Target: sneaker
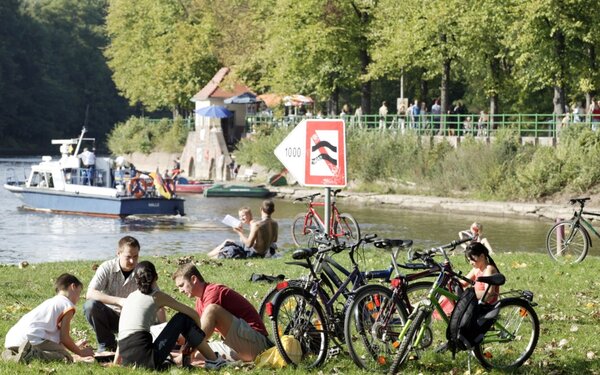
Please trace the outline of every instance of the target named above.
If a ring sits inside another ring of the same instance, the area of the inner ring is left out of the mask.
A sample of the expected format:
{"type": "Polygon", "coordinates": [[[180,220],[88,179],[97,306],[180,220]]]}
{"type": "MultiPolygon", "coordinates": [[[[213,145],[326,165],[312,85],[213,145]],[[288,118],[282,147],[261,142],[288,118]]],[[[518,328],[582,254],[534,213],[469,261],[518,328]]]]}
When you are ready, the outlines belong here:
{"type": "Polygon", "coordinates": [[[208,370],[217,370],[227,365],[227,361],[221,357],[217,357],[217,359],[215,360],[205,360],[205,363],[204,368],[208,370]]]}
{"type": "Polygon", "coordinates": [[[16,362],[22,362],[27,363],[30,356],[31,350],[32,352],[32,346],[31,344],[28,340],[26,341],[20,345],[18,352],[15,358],[16,362]]]}

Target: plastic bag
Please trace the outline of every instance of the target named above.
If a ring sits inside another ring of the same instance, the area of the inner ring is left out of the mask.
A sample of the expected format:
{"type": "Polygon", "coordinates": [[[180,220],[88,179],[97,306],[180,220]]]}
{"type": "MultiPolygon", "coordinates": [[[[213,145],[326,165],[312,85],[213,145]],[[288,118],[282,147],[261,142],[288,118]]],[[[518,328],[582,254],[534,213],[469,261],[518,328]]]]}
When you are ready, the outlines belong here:
{"type": "MultiPolygon", "coordinates": [[[[275,345],[257,356],[255,362],[256,367],[261,368],[269,368],[278,369],[287,366],[287,364],[275,345]]],[[[292,336],[288,335],[283,335],[281,339],[282,344],[288,356],[294,363],[298,363],[301,359],[302,353],[301,347],[299,341],[292,336]]]]}

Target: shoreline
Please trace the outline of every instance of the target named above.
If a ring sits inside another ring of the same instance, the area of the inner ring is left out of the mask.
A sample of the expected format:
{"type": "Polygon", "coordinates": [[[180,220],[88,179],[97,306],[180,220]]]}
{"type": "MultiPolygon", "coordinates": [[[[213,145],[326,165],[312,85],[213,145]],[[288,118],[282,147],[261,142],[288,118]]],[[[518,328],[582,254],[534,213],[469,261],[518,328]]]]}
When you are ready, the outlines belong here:
{"type": "MultiPolygon", "coordinates": [[[[430,196],[386,194],[355,192],[341,192],[336,199],[341,202],[356,205],[382,205],[417,211],[438,212],[457,212],[465,214],[471,214],[486,215],[498,217],[527,218],[525,219],[554,221],[558,218],[566,219],[572,217],[574,209],[565,198],[565,204],[508,202],[500,201],[479,201],[471,199],[430,196]]],[[[290,200],[312,194],[316,191],[321,191],[325,189],[310,189],[299,187],[268,187],[272,191],[277,193],[277,198],[290,200]]],[[[600,212],[600,208],[591,205],[588,210],[600,212]]],[[[596,202],[592,198],[592,204],[596,202]]]]}

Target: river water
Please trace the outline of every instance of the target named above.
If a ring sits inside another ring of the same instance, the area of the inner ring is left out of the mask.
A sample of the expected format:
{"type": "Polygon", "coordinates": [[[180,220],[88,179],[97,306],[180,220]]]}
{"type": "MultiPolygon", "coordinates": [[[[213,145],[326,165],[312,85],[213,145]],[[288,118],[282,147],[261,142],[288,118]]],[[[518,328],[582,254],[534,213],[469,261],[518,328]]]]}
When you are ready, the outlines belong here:
{"type": "MultiPolygon", "coordinates": [[[[121,236],[132,235],[141,242],[143,256],[207,252],[226,238],[237,238],[236,234],[220,222],[227,213],[236,216],[238,208],[246,205],[252,208],[255,216],[259,214],[261,199],[235,198],[205,198],[200,195],[185,195],[186,217],[164,218],[142,218],[110,219],[68,215],[59,215],[27,211],[17,208],[22,204],[15,195],[2,188],[0,194],[0,264],[13,264],[25,261],[32,263],[73,260],[100,260],[109,258],[116,253],[116,245],[121,236]]],[[[376,233],[379,237],[412,239],[417,247],[429,247],[449,242],[457,237],[458,231],[467,229],[474,220],[483,223],[485,235],[497,252],[545,252],[545,236],[552,223],[547,221],[493,217],[484,217],[452,213],[430,213],[378,206],[349,205],[341,201],[338,206],[341,212],[350,212],[359,223],[362,233],[376,233]]],[[[290,228],[293,216],[304,210],[304,206],[275,198],[276,210],[274,217],[280,224],[279,244],[283,249],[292,247],[290,228]]],[[[15,159],[5,158],[0,160],[0,177],[4,183],[6,176],[15,173],[22,179],[31,163],[39,161],[39,158],[15,159]]]]}

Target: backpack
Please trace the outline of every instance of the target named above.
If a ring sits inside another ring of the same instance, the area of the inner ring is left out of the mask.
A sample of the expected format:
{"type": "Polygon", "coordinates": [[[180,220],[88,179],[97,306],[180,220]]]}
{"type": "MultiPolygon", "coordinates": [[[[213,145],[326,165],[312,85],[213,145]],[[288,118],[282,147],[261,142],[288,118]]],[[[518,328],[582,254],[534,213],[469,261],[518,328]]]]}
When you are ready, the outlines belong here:
{"type": "Polygon", "coordinates": [[[448,349],[452,351],[453,355],[458,351],[465,350],[469,350],[474,346],[482,342],[485,334],[491,327],[494,322],[494,318],[490,318],[483,316],[493,309],[493,305],[479,304],[474,288],[466,288],[459,298],[454,308],[450,317],[450,321],[446,331],[446,337],[448,341],[448,349]]]}

